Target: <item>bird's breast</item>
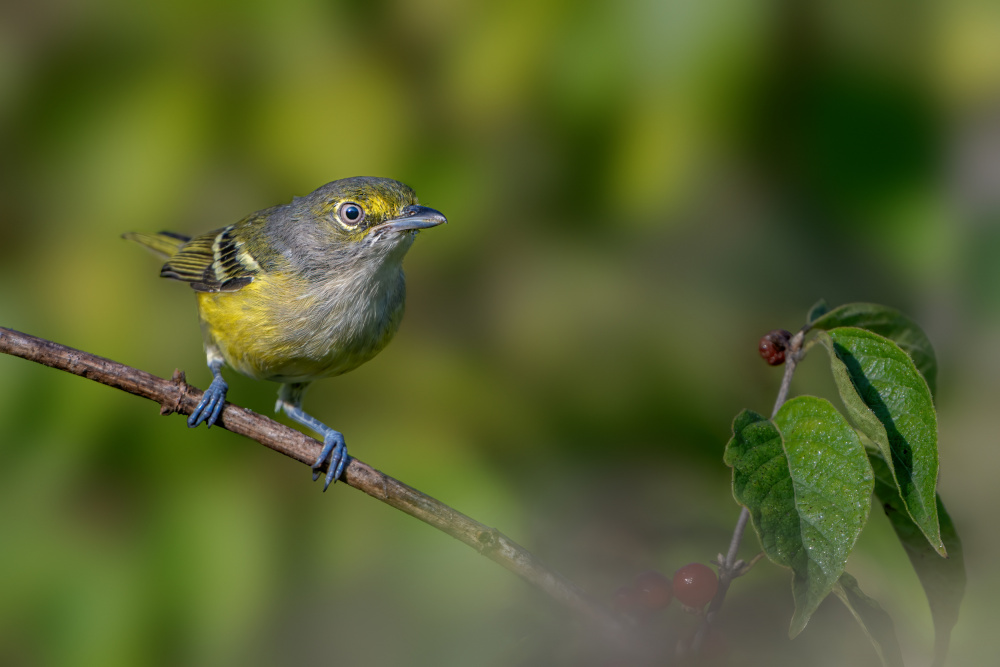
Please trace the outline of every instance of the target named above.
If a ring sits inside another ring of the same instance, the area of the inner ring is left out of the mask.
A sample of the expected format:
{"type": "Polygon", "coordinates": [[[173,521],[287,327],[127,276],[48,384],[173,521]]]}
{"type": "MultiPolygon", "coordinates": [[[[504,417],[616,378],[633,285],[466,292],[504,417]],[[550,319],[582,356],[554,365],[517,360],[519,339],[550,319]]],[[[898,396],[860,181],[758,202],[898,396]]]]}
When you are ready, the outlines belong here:
{"type": "Polygon", "coordinates": [[[394,269],[359,273],[349,278],[333,276],[326,281],[310,281],[293,274],[259,274],[253,282],[238,291],[229,293],[198,293],[199,308],[207,345],[215,345],[231,367],[251,377],[282,382],[304,382],[345,373],[371,359],[386,346],[399,327],[405,304],[405,282],[399,266],[394,269]]]}

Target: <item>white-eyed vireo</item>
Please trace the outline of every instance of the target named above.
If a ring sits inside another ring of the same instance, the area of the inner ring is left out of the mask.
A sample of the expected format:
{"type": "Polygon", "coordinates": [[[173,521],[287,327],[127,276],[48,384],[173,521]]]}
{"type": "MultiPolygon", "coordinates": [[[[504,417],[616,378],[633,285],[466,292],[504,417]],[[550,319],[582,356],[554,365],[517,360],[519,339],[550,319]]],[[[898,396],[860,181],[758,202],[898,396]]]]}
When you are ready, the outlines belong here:
{"type": "Polygon", "coordinates": [[[123,234],[166,259],[159,275],[189,283],[195,289],[208,364],[214,379],[187,423],[214,425],[224,406],[228,386],[220,373],[224,363],[249,377],[282,383],[275,409],[323,436],[324,447],[314,467],[313,480],[318,478],[320,468],[329,460],[324,490],[341,475],[348,459],[343,435],[301,410],[304,391],[313,380],[344,374],[380,353],[397,331],[404,311],[405,283],[401,264],[418,231],[447,222],[440,212],[417,204],[415,192],[403,183],[385,178],[357,177],[330,182],[304,197],[251,214],[236,224],[192,238],[171,232],[123,234]]]}

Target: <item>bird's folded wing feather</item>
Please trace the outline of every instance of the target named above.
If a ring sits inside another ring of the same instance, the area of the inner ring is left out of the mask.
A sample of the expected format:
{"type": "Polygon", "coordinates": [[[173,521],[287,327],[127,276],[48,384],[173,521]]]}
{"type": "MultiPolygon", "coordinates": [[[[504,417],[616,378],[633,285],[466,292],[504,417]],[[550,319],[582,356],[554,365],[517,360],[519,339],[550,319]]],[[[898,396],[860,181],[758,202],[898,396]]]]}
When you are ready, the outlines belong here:
{"type": "Polygon", "coordinates": [[[260,270],[260,266],[252,255],[234,235],[235,225],[231,226],[195,237],[182,246],[180,250],[165,263],[161,270],[161,276],[187,282],[197,291],[210,292],[236,291],[253,281],[254,277],[260,270]]]}

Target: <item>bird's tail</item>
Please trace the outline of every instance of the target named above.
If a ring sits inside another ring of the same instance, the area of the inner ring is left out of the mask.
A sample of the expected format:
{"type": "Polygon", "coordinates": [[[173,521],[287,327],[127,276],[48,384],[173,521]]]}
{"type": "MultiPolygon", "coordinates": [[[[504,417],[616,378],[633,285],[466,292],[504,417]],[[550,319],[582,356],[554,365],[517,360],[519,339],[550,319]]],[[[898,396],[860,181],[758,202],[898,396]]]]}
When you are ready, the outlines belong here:
{"type": "Polygon", "coordinates": [[[134,241],[147,248],[163,259],[168,259],[174,256],[180,249],[184,245],[190,240],[190,237],[167,231],[156,233],[129,232],[122,234],[122,238],[134,241]]]}

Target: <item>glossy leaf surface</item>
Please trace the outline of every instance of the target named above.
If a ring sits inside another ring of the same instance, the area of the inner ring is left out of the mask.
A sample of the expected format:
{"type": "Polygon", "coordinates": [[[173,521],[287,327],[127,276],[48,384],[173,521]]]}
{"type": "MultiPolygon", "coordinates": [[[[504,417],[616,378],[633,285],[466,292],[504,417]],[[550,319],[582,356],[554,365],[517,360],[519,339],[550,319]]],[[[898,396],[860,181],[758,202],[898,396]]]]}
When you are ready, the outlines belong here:
{"type": "Polygon", "coordinates": [[[853,303],[845,304],[821,314],[820,302],[810,312],[810,319],[816,314],[817,319],[811,323],[813,329],[829,330],[841,327],[857,327],[876,333],[892,340],[912,359],[917,369],[927,382],[932,395],[936,393],[937,362],[933,347],[923,330],[912,320],[895,309],[873,303],[853,303]]]}
{"type": "Polygon", "coordinates": [[[734,468],[733,488],[736,500],[748,508],[765,552],[775,562],[793,570],[793,595],[796,607],[790,630],[792,636],[800,633],[819,604],[830,592],[842,573],[847,559],[868,517],[873,478],[862,444],[844,417],[826,400],[804,395],[788,401],[779,411],[773,422],[752,411],[744,411],[734,420],[733,437],[726,448],[725,462],[734,468]]]}
{"type": "Polygon", "coordinates": [[[928,386],[908,355],[891,340],[867,330],[849,327],[820,332],[818,339],[830,351],[831,367],[838,390],[852,421],[879,449],[887,462],[903,502],[910,516],[937,552],[943,555],[947,552],[941,541],[936,502],[936,490],[938,469],[936,413],[928,386]]]}

